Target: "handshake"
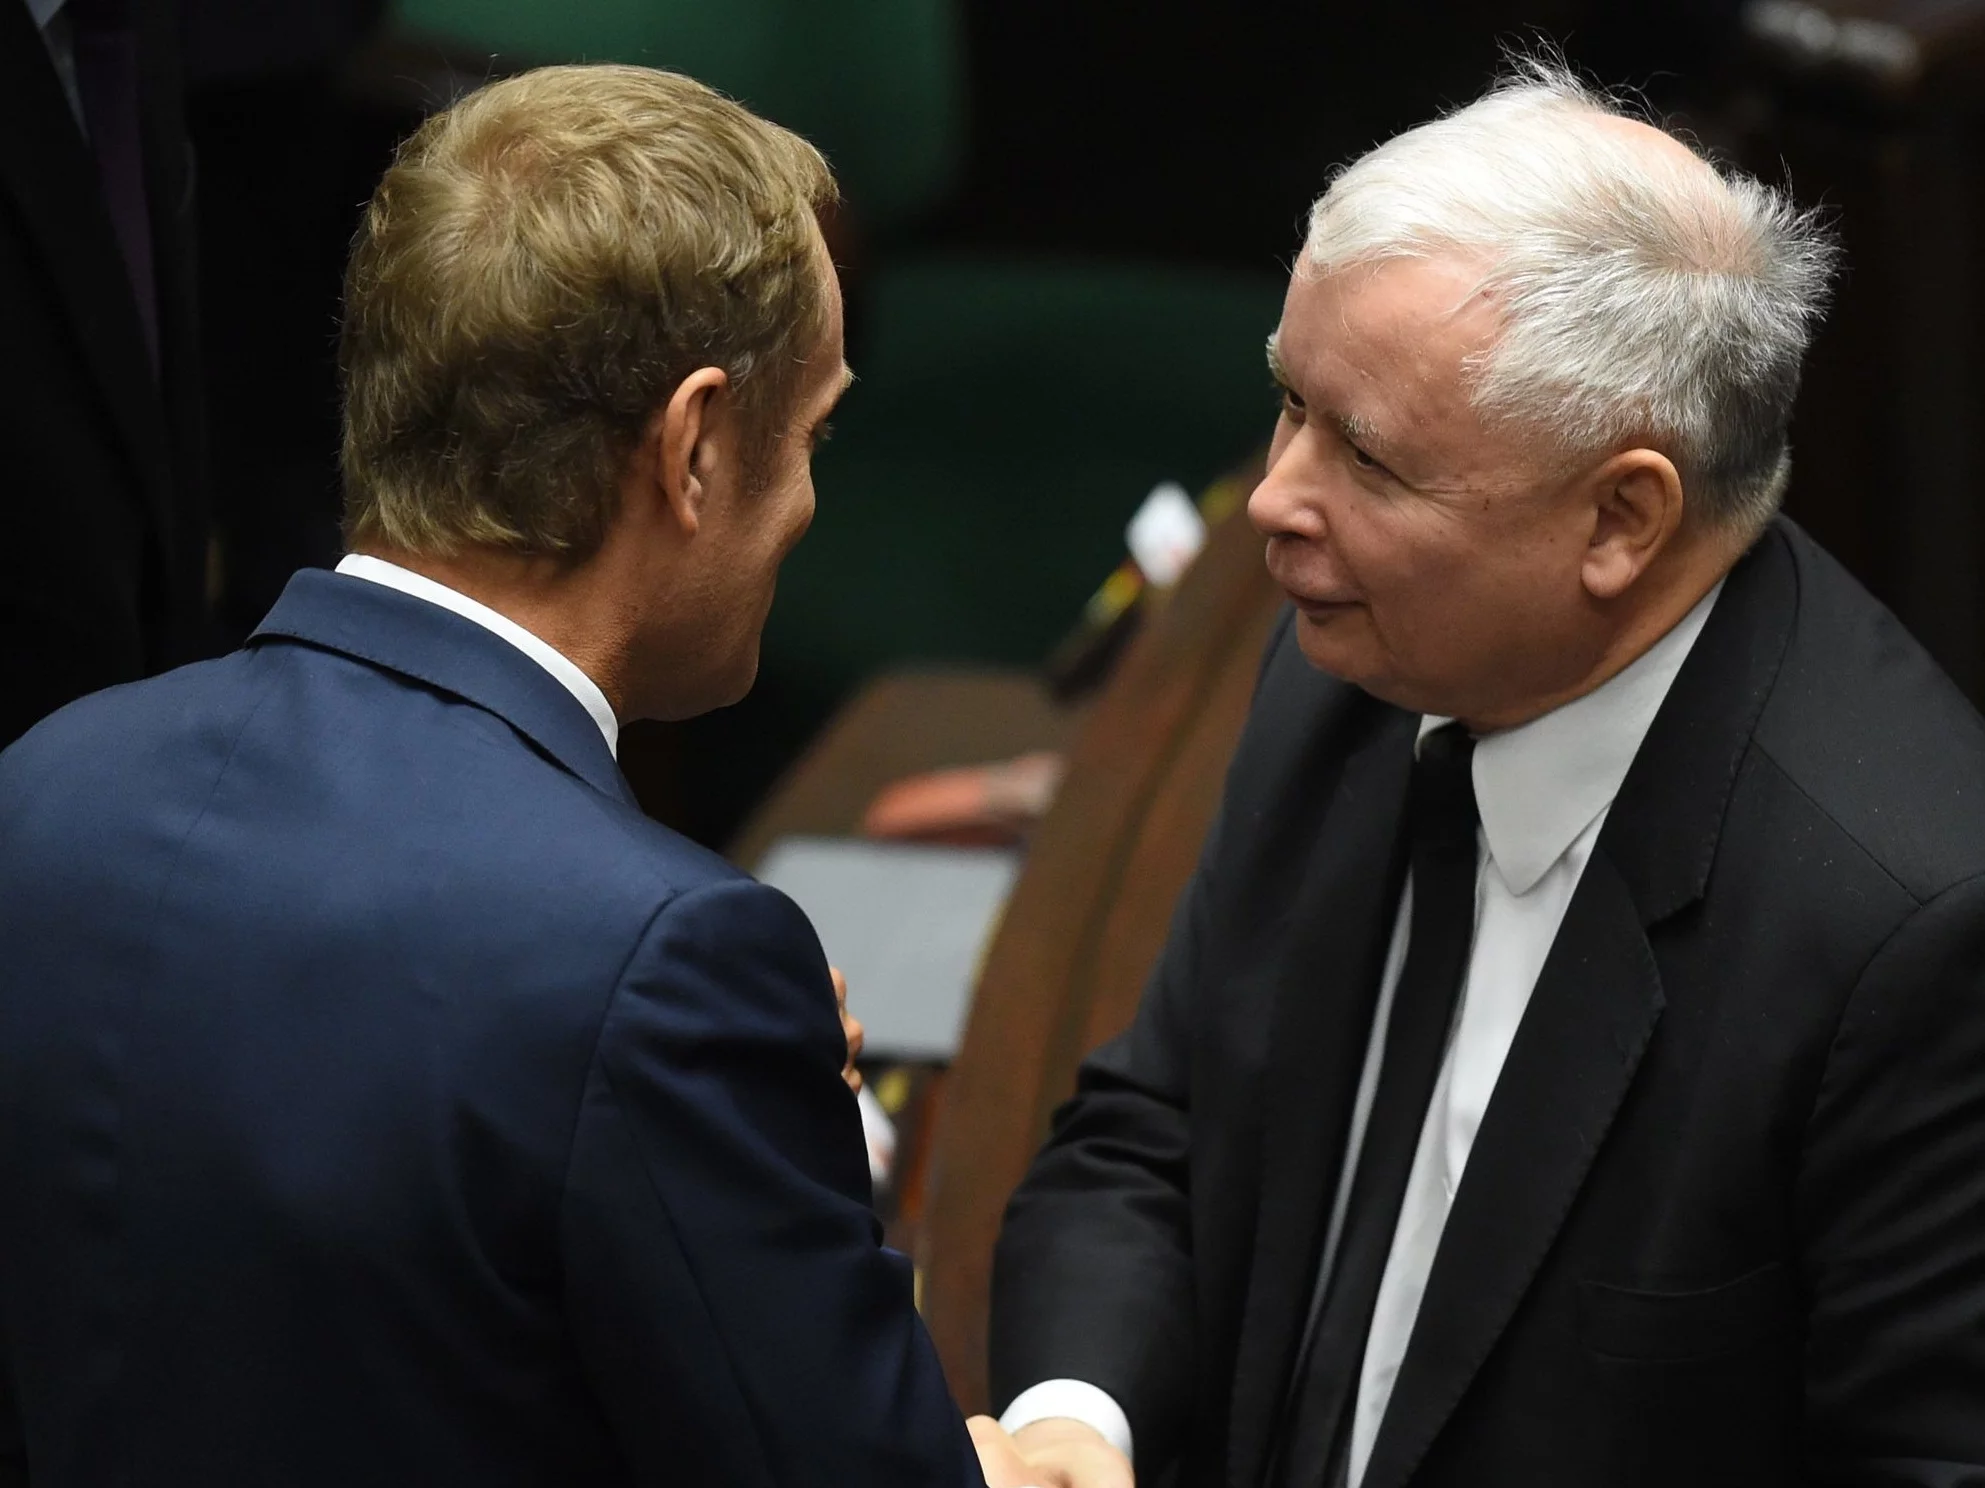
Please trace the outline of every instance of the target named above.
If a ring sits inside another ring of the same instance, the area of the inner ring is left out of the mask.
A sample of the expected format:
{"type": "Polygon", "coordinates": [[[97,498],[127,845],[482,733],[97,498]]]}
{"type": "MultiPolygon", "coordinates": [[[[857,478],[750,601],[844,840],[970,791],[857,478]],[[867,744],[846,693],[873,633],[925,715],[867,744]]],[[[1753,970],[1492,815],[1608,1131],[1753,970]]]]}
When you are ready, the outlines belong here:
{"type": "Polygon", "coordinates": [[[977,1416],[967,1420],[988,1488],[1133,1488],[1134,1476],[1131,1462],[1092,1427],[1078,1421],[1054,1418],[1037,1421],[1010,1435],[991,1417],[977,1416]]]}
{"type": "MultiPolygon", "coordinates": [[[[990,1416],[974,1416],[967,1421],[988,1488],[1132,1488],[1134,1477],[1130,1461],[1091,1427],[1078,1421],[1056,1418],[1039,1420],[1010,1435],[990,1416]]],[[[847,1010],[848,984],[839,968],[829,969],[847,1047],[843,1078],[853,1090],[860,1091],[862,1080],[856,1065],[865,1044],[862,1024],[847,1010]]]]}

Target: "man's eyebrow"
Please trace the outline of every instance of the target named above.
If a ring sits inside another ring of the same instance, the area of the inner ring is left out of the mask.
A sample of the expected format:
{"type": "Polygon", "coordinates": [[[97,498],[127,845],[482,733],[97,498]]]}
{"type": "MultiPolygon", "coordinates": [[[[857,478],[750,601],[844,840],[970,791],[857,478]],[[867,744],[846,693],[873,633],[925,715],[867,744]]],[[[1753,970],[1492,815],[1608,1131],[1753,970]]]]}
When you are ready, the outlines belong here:
{"type": "Polygon", "coordinates": [[[1346,439],[1355,444],[1369,449],[1385,442],[1377,427],[1369,420],[1355,413],[1330,413],[1329,417],[1346,439]]]}
{"type": "Polygon", "coordinates": [[[1312,419],[1321,418],[1333,427],[1345,441],[1384,463],[1390,463],[1390,442],[1372,421],[1358,414],[1329,410],[1318,410],[1313,405],[1309,413],[1312,419]]]}
{"type": "Polygon", "coordinates": [[[1281,360],[1277,335],[1271,333],[1266,340],[1265,347],[1267,364],[1271,376],[1276,383],[1286,389],[1290,386],[1285,367],[1281,360]]]}
{"type": "MultiPolygon", "coordinates": [[[[1359,414],[1327,410],[1318,411],[1312,404],[1310,412],[1312,417],[1322,416],[1347,441],[1376,456],[1382,456],[1389,443],[1370,420],[1359,414]]],[[[1286,390],[1292,390],[1285,367],[1280,356],[1277,335],[1271,334],[1266,341],[1265,348],[1269,371],[1276,383],[1286,390]]]]}

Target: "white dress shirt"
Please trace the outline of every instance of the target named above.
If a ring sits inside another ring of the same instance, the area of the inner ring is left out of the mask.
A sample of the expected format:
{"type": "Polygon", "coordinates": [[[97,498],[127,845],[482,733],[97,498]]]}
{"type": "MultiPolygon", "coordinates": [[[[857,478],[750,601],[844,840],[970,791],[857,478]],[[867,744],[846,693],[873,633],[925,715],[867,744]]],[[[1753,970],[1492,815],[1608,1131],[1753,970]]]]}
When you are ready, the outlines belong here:
{"type": "Polygon", "coordinates": [[[609,750],[617,759],[618,719],[599,686],[575,663],[534,634],[493,609],[431,578],[369,555],[349,554],[337,565],[336,572],[374,582],[438,605],[487,629],[532,659],[569,691],[585,709],[604,737],[609,750]]]}
{"type": "MultiPolygon", "coordinates": [[[[1713,607],[1720,583],[1646,653],[1599,688],[1527,724],[1478,739],[1471,768],[1481,820],[1474,937],[1454,1025],[1406,1187],[1364,1354],[1350,1442],[1349,1486],[1359,1487],[1407,1347],[1453,1199],[1499,1075],[1551,946],[1613,802],[1650,725],[1713,607]]],[[[1413,888],[1409,878],[1397,911],[1378,1003],[1324,1245],[1311,1316],[1331,1274],[1384,1052],[1385,1028],[1410,937],[1413,888]]],[[[1050,1380],[1021,1392],[1000,1420],[1009,1432],[1050,1416],[1084,1421],[1130,1456],[1134,1446],[1125,1412],[1109,1394],[1084,1381],[1050,1380]]],[[[1429,716],[1421,722],[1420,738],[1450,720],[1429,716]]]]}

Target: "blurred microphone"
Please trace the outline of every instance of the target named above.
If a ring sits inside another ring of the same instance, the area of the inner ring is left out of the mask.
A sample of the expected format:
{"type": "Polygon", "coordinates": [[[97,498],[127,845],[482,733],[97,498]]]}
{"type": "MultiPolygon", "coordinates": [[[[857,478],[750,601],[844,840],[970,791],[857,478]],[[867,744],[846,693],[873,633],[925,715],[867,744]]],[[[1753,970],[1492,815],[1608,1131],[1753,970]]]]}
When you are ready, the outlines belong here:
{"type": "Polygon", "coordinates": [[[1155,486],[1136,510],[1126,528],[1128,554],[1087,603],[1075,627],[1053,650],[1043,667],[1050,690],[1058,701],[1069,702],[1101,683],[1137,626],[1150,595],[1175,587],[1203,547],[1210,529],[1242,506],[1247,493],[1241,483],[1230,478],[1213,483],[1195,503],[1183,485],[1170,480],[1155,486]]]}

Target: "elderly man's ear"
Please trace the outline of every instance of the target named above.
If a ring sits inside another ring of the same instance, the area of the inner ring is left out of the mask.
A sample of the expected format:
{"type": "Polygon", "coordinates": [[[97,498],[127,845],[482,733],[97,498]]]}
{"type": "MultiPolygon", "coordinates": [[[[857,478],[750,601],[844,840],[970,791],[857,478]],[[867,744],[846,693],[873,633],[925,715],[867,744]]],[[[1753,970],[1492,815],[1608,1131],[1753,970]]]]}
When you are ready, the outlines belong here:
{"type": "Polygon", "coordinates": [[[1580,574],[1586,589],[1595,599],[1614,600],[1626,593],[1674,538],[1684,519],[1684,495],[1679,474],[1670,460],[1656,451],[1636,449],[1613,456],[1590,477],[1591,531],[1580,574]]]}

